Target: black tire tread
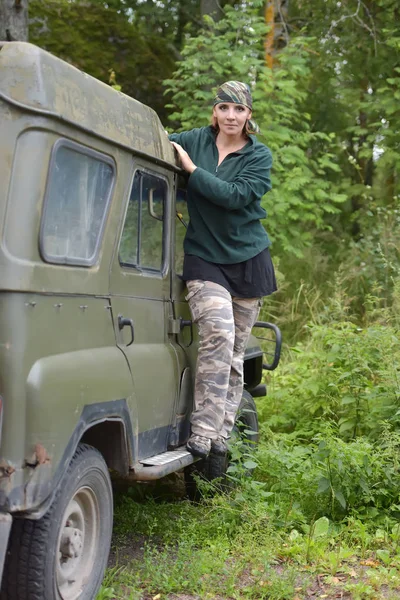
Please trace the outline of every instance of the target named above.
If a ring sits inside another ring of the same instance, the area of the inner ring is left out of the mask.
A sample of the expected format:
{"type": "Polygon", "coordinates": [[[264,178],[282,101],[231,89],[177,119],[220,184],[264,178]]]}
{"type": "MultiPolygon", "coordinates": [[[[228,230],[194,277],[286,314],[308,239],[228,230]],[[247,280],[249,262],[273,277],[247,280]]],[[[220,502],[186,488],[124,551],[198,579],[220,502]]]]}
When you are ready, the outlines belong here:
{"type": "MultiPolygon", "coordinates": [[[[0,596],[0,600],[44,600],[44,571],[46,559],[48,553],[47,540],[50,529],[53,525],[52,518],[54,512],[57,508],[58,500],[64,489],[61,484],[49,509],[41,519],[33,520],[17,518],[13,521],[3,574],[0,596]]],[[[79,459],[89,451],[93,451],[102,458],[101,454],[94,448],[86,444],[79,444],[65,474],[66,479],[79,459]]]]}

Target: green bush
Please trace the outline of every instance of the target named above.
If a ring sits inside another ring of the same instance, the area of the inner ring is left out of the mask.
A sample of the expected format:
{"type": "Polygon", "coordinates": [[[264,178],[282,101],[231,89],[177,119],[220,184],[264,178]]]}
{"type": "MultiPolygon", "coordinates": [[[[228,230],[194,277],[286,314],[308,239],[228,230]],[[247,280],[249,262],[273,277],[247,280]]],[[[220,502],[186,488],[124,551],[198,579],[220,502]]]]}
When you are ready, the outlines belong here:
{"type": "Polygon", "coordinates": [[[368,517],[373,509],[374,514],[397,512],[398,492],[400,484],[400,474],[398,468],[400,457],[400,434],[391,432],[388,428],[384,429],[379,444],[362,437],[346,442],[335,435],[333,428],[326,426],[324,431],[317,434],[309,444],[300,444],[284,435],[271,434],[268,443],[262,444],[259,454],[259,466],[255,475],[266,484],[266,489],[272,493],[270,500],[275,507],[277,524],[290,528],[299,527],[323,515],[333,520],[341,520],[345,515],[356,514],[361,517],[368,517]]]}
{"type": "Polygon", "coordinates": [[[380,434],[383,422],[389,422],[393,428],[399,424],[400,412],[399,408],[400,392],[399,367],[400,363],[400,343],[397,333],[397,328],[389,323],[373,324],[363,329],[348,321],[309,326],[309,340],[297,344],[291,351],[291,360],[282,366],[274,377],[274,384],[269,394],[259,405],[260,418],[274,430],[295,433],[298,438],[309,439],[320,431],[323,424],[328,422],[337,426],[339,436],[346,440],[354,439],[358,435],[366,435],[375,440],[380,434]]]}

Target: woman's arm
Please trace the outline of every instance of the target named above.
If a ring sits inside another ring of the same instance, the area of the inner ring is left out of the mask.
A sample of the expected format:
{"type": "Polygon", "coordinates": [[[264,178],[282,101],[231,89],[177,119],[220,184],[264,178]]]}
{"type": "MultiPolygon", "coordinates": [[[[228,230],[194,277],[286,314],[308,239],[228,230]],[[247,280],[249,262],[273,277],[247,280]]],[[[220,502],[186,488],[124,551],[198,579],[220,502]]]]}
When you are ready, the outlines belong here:
{"type": "Polygon", "coordinates": [[[189,152],[191,147],[193,143],[196,139],[201,129],[197,128],[179,133],[173,133],[168,135],[168,137],[171,142],[175,142],[181,146],[185,151],[189,152]]]}
{"type": "Polygon", "coordinates": [[[181,162],[182,168],[190,174],[198,167],[193,163],[188,153],[180,144],[176,142],[171,140],[171,143],[177,152],[178,155],[181,162]]]}
{"type": "Polygon", "coordinates": [[[271,189],[270,171],[272,166],[272,156],[268,148],[260,145],[253,158],[238,175],[233,182],[226,182],[209,172],[195,165],[188,154],[180,144],[172,142],[179,156],[182,166],[190,175],[188,186],[215,204],[230,210],[234,210],[247,205],[260,198],[271,189]]]}
{"type": "Polygon", "coordinates": [[[215,204],[230,210],[235,210],[247,205],[260,198],[271,189],[270,171],[272,166],[272,156],[268,149],[265,147],[250,161],[232,182],[226,182],[220,179],[216,176],[201,168],[195,168],[189,178],[188,186],[215,204]]]}

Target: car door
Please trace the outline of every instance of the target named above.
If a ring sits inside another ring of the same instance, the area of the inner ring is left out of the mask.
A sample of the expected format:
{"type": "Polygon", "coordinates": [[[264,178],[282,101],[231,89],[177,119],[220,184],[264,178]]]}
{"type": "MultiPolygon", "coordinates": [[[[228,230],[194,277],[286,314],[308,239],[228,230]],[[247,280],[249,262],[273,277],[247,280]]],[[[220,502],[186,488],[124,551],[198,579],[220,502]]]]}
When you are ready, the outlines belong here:
{"type": "Polygon", "coordinates": [[[180,377],[177,356],[169,331],[171,312],[170,274],[169,267],[170,255],[171,183],[166,174],[152,165],[135,160],[131,189],[127,200],[125,217],[121,226],[119,242],[111,268],[110,281],[111,303],[118,345],[127,359],[132,375],[138,414],[132,416],[137,435],[136,460],[164,452],[168,445],[168,437],[175,410],[180,377]]]}
{"type": "Polygon", "coordinates": [[[193,408],[193,395],[198,346],[198,339],[197,326],[193,323],[189,307],[185,297],[187,293],[186,285],[182,278],[184,253],[183,244],[189,219],[186,201],[186,192],[187,178],[183,175],[175,174],[175,204],[173,212],[174,223],[172,228],[173,234],[172,244],[171,277],[171,297],[175,328],[175,341],[180,373],[181,372],[180,387],[174,425],[171,434],[171,440],[176,440],[176,444],[182,444],[188,439],[190,432],[190,418],[193,408]]]}

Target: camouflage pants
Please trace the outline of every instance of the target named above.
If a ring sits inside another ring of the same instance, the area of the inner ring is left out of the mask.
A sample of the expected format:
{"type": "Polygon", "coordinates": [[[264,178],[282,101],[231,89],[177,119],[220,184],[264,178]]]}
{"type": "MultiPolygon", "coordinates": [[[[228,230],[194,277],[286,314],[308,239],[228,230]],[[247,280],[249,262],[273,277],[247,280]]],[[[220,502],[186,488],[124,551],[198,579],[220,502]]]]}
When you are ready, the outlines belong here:
{"type": "Polygon", "coordinates": [[[193,320],[198,325],[199,337],[199,346],[195,381],[194,408],[191,419],[192,433],[212,439],[221,436],[228,438],[232,430],[237,410],[241,400],[243,388],[243,361],[245,351],[252,327],[257,319],[262,300],[258,298],[247,299],[232,297],[228,291],[220,285],[209,281],[193,280],[187,282],[188,293],[187,297],[193,320]]]}

